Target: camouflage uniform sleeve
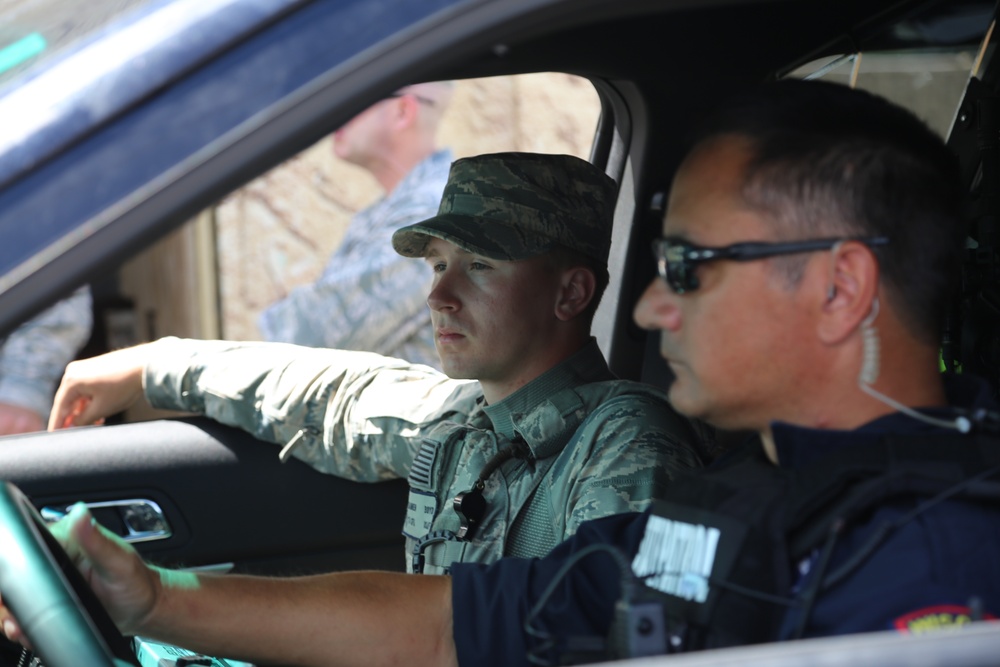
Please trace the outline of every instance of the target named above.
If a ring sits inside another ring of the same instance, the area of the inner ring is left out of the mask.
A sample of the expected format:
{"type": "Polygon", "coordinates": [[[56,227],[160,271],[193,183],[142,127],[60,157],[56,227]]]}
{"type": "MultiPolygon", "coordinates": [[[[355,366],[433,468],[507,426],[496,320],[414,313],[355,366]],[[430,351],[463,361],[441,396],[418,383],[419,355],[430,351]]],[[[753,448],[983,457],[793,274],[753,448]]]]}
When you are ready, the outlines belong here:
{"type": "Polygon", "coordinates": [[[464,420],[465,412],[474,409],[479,383],[452,380],[428,367],[370,353],[308,348],[279,343],[243,343],[166,339],[153,343],[143,378],[145,394],[154,407],[198,413],[246,431],[260,439],[289,447],[292,454],[320,471],[360,481],[370,481],[407,476],[414,453],[426,431],[445,419],[464,420]]]}
{"type": "Polygon", "coordinates": [[[664,396],[636,395],[607,402],[601,406],[584,426],[567,465],[571,470],[557,471],[552,479],[566,482],[562,498],[567,519],[563,539],[574,534],[582,522],[624,512],[643,511],[653,498],[661,496],[667,485],[678,471],[700,467],[702,447],[689,422],[671,409],[664,396]]]}
{"type": "Polygon", "coordinates": [[[268,340],[349,350],[363,350],[392,354],[399,344],[429,326],[426,301],[432,278],[431,270],[422,260],[399,256],[392,248],[391,235],[395,229],[428,218],[436,212],[436,201],[430,206],[420,200],[395,206],[388,217],[367,235],[363,260],[335,253],[318,282],[294,288],[285,298],[263,310],[258,322],[262,335],[268,340]]]}
{"type": "Polygon", "coordinates": [[[54,391],[68,364],[87,341],[92,329],[92,300],[89,287],[83,286],[69,296],[20,326],[0,346],[0,402],[19,406],[35,411],[45,420],[51,410],[54,391]]]}

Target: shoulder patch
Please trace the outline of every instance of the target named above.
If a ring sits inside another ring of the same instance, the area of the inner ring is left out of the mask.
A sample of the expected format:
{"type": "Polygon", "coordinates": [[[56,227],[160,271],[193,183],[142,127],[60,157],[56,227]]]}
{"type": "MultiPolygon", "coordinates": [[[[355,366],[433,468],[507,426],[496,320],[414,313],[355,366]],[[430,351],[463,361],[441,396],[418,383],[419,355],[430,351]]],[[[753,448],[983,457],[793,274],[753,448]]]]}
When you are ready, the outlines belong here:
{"type": "MultiPolygon", "coordinates": [[[[973,613],[970,607],[961,605],[948,605],[929,606],[909,612],[893,620],[893,627],[901,632],[917,635],[934,631],[964,626],[972,622],[973,613]]],[[[982,613],[982,619],[996,620],[997,616],[987,613],[982,613]]]]}

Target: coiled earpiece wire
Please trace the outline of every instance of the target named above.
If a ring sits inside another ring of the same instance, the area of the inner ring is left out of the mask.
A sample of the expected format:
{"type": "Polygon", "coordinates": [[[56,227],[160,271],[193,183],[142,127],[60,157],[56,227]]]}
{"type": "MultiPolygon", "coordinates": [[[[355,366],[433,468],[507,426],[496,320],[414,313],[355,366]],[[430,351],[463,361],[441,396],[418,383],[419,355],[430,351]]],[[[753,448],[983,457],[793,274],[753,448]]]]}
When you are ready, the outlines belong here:
{"type": "Polygon", "coordinates": [[[860,389],[877,400],[914,419],[939,427],[951,429],[968,434],[972,429],[972,421],[963,415],[952,419],[941,419],[929,416],[907,406],[878,391],[872,386],[878,378],[880,370],[880,341],[874,322],[879,313],[879,300],[877,296],[873,298],[871,311],[861,325],[861,331],[863,350],[862,363],[858,378],[858,385],[860,389]]]}

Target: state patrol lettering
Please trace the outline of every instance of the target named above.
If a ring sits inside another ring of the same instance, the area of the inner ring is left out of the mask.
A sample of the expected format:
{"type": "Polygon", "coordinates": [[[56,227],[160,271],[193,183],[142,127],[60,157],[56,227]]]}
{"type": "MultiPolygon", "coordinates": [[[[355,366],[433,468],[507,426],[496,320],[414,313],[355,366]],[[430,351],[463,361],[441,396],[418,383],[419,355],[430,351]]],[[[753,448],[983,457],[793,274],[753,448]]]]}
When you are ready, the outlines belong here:
{"type": "Polygon", "coordinates": [[[712,571],[721,534],[719,529],[698,524],[691,524],[652,515],[649,519],[638,551],[632,563],[633,574],[643,579],[646,585],[662,592],[690,601],[705,602],[709,593],[708,579],[712,571]]]}

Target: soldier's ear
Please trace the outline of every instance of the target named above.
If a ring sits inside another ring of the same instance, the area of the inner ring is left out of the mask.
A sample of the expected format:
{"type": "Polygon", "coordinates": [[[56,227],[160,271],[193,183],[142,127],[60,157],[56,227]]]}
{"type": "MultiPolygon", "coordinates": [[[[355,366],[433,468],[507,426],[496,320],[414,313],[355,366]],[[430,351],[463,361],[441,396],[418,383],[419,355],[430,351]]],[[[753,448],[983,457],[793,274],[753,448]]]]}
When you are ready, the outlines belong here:
{"type": "Polygon", "coordinates": [[[560,286],[555,307],[555,316],[562,321],[568,321],[576,317],[587,308],[594,296],[596,285],[596,280],[592,271],[584,267],[574,267],[561,272],[560,286]]]}

